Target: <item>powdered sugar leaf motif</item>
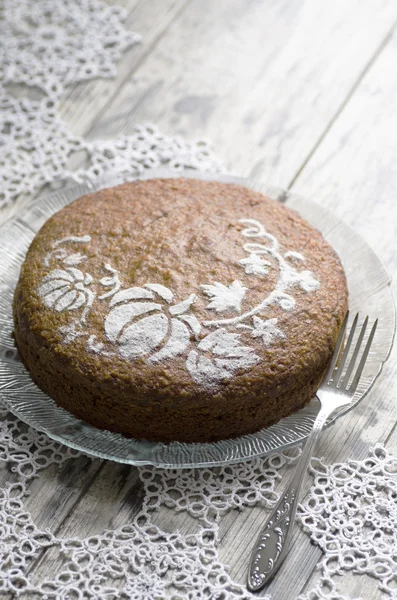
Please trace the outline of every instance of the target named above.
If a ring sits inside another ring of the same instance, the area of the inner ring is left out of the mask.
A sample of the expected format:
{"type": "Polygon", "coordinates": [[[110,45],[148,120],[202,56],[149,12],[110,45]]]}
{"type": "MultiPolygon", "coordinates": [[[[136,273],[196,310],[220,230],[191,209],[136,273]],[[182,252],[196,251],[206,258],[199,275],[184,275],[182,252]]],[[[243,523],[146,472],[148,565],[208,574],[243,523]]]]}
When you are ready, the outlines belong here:
{"type": "Polygon", "coordinates": [[[252,333],[252,337],[260,337],[262,340],[265,346],[270,346],[276,338],[285,338],[285,334],[277,327],[278,319],[274,318],[266,320],[264,320],[254,315],[253,320],[254,325],[252,333]]]}
{"type": "MultiPolygon", "coordinates": [[[[300,272],[286,260],[286,255],[283,256],[277,238],[268,232],[262,223],[254,219],[242,219],[239,221],[249,226],[241,232],[244,237],[253,239],[258,238],[260,242],[251,242],[244,244],[243,248],[249,254],[248,258],[239,260],[239,264],[245,269],[246,274],[262,276],[267,272],[267,262],[261,257],[266,256],[274,260],[279,270],[279,278],[273,290],[257,305],[236,317],[210,320],[203,322],[208,327],[223,327],[244,325],[252,317],[261,314],[272,305],[279,305],[283,310],[290,311],[295,308],[296,302],[292,295],[287,293],[287,289],[299,285],[305,292],[312,292],[320,287],[320,282],[315,279],[311,271],[307,270],[300,272]]],[[[294,251],[289,251],[289,257],[304,261],[303,255],[294,251]]]]}
{"type": "Polygon", "coordinates": [[[319,289],[320,285],[320,282],[314,277],[312,272],[308,270],[307,270],[300,272],[300,276],[299,283],[300,287],[307,292],[310,292],[319,289]]]}
{"type": "Polygon", "coordinates": [[[202,285],[200,286],[206,296],[211,297],[211,301],[206,308],[220,312],[229,310],[233,310],[237,312],[241,312],[241,304],[248,288],[244,287],[239,280],[235,280],[231,285],[227,286],[221,283],[216,282],[211,285],[202,285]]]}
{"type": "Polygon", "coordinates": [[[278,304],[283,310],[289,312],[293,311],[296,305],[296,301],[295,300],[291,295],[284,292],[280,292],[276,294],[275,294],[273,302],[275,303],[273,304],[278,304]]]}
{"type": "Polygon", "coordinates": [[[197,351],[192,350],[187,357],[186,366],[194,381],[198,384],[204,387],[210,388],[217,385],[221,382],[230,378],[231,374],[225,369],[217,367],[211,359],[198,353],[197,351]]]}
{"type": "Polygon", "coordinates": [[[240,265],[244,266],[246,274],[261,275],[267,275],[269,271],[268,267],[270,267],[271,263],[262,259],[259,255],[255,253],[251,253],[248,258],[242,259],[239,262],[240,265]]]}
{"type": "MultiPolygon", "coordinates": [[[[226,329],[219,329],[209,334],[199,343],[198,348],[203,351],[210,351],[216,355],[225,356],[240,356],[242,349],[239,342],[240,336],[239,334],[226,332],[226,329]]],[[[252,349],[246,348],[245,350],[252,352],[252,349]]]]}
{"type": "Polygon", "coordinates": [[[282,281],[286,287],[296,286],[300,286],[304,291],[309,292],[316,290],[320,287],[319,281],[315,279],[312,272],[308,270],[306,270],[299,272],[294,269],[285,269],[282,275],[282,281]]]}
{"type": "Polygon", "coordinates": [[[259,362],[260,358],[254,353],[253,349],[240,343],[240,335],[227,332],[225,329],[219,329],[207,335],[198,345],[196,349],[202,351],[200,353],[194,350],[189,353],[186,364],[188,370],[195,381],[200,384],[207,387],[211,387],[223,381],[230,379],[238,369],[245,370],[253,366],[259,362]],[[201,353],[206,352],[215,355],[210,358],[201,353]]]}

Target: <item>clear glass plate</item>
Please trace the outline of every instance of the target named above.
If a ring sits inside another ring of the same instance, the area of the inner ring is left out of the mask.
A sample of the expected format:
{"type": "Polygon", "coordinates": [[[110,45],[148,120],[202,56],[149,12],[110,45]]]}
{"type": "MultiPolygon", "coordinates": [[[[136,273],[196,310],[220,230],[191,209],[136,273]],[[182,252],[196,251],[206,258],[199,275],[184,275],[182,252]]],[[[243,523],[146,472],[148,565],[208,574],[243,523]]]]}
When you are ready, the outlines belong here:
{"type": "MultiPolygon", "coordinates": [[[[303,441],[310,431],[318,410],[318,403],[315,399],[306,407],[273,425],[254,434],[220,442],[187,444],[178,442],[167,444],[126,438],[121,435],[98,429],[77,419],[56,404],[35,385],[20,361],[11,336],[13,329],[11,305],[14,290],[25,254],[33,237],[42,225],[53,213],[89,191],[111,186],[138,177],[121,175],[101,177],[92,185],[85,184],[63,189],[29,204],[20,216],[13,217],[0,228],[0,247],[1,251],[0,282],[0,397],[11,412],[23,421],[54,439],[90,455],[134,465],[148,464],[165,468],[202,467],[242,461],[293,446],[303,441]]],[[[395,311],[390,286],[390,278],[383,264],[364,240],[349,227],[323,208],[291,193],[251,180],[222,175],[192,172],[181,176],[235,183],[257,190],[295,209],[313,225],[319,229],[340,255],[346,272],[349,289],[349,302],[351,313],[360,312],[363,316],[367,314],[380,318],[377,333],[358,389],[350,406],[331,419],[329,424],[355,406],[372,386],[390,352],[395,329],[395,311]]],[[[139,179],[180,176],[171,172],[157,170],[144,173],[139,179]]]]}

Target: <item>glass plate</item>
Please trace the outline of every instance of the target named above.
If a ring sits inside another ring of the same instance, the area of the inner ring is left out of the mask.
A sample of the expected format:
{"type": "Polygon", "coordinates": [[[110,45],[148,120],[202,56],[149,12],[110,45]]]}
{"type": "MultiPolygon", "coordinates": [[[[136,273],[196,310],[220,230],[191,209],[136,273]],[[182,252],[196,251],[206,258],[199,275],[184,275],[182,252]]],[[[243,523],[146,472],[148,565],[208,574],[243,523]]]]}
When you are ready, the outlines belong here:
{"type": "MultiPolygon", "coordinates": [[[[204,444],[200,443],[189,444],[176,442],[167,444],[126,438],[122,435],[100,430],[76,418],[56,404],[35,385],[20,361],[11,336],[13,329],[11,305],[14,290],[25,254],[33,237],[45,221],[55,212],[87,192],[138,178],[134,176],[119,175],[102,177],[93,184],[85,184],[63,189],[29,204],[20,216],[13,217],[0,228],[1,265],[0,270],[0,398],[12,413],[31,426],[56,440],[90,455],[134,465],[150,464],[158,467],[173,468],[211,466],[242,461],[293,446],[303,441],[310,431],[319,407],[315,399],[304,408],[266,429],[236,439],[204,444]]],[[[313,225],[319,229],[340,255],[346,272],[350,296],[349,301],[351,313],[358,312],[379,317],[379,327],[358,389],[350,406],[331,419],[329,424],[355,406],[368,391],[379,374],[391,348],[395,329],[395,312],[388,273],[382,263],[364,240],[336,217],[321,207],[289,192],[276,189],[255,181],[230,176],[192,172],[181,175],[161,170],[143,173],[139,179],[182,176],[239,184],[259,191],[295,209],[313,225]]]]}

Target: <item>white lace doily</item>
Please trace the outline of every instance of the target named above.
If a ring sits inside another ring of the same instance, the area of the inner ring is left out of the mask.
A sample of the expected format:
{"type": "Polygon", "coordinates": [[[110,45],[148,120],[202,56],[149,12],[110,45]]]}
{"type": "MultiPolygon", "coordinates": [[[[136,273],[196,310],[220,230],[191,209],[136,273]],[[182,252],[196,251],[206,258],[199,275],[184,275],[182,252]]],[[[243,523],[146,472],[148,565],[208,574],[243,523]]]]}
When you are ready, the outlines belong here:
{"type": "Polygon", "coordinates": [[[221,170],[222,164],[214,155],[208,143],[204,140],[186,141],[179,137],[172,137],[161,134],[156,126],[148,124],[137,125],[131,135],[121,137],[114,141],[100,141],[88,142],[71,132],[57,114],[57,103],[47,98],[40,101],[34,101],[27,98],[14,98],[0,88],[0,129],[3,133],[0,138],[0,208],[11,203],[23,194],[32,195],[45,184],[60,184],[66,180],[80,182],[94,179],[106,172],[140,172],[145,169],[161,167],[178,171],[188,168],[217,171],[221,170]],[[72,170],[69,166],[77,152],[84,154],[89,167],[72,170]]]}
{"type": "Polygon", "coordinates": [[[67,85],[98,77],[113,77],[116,73],[116,66],[124,51],[132,45],[141,41],[141,36],[125,29],[123,25],[126,15],[122,7],[110,6],[97,0],[9,0],[3,0],[0,27],[0,48],[2,55],[0,66],[0,74],[3,84],[20,83],[38,88],[53,100],[59,98],[67,85]]]}
{"type": "MultiPolygon", "coordinates": [[[[226,512],[257,505],[273,506],[278,497],[275,487],[288,465],[296,460],[297,450],[237,465],[208,469],[172,471],[143,467],[138,470],[144,493],[143,506],[133,522],[119,528],[81,539],[56,537],[52,531],[41,531],[24,506],[33,478],[45,478],[48,465],[82,460],[78,454],[27,427],[0,408],[0,460],[4,468],[13,471],[0,491],[0,592],[45,599],[111,598],[149,600],[172,599],[211,600],[246,599],[256,597],[234,582],[219,557],[219,525],[226,512]],[[187,513],[197,525],[190,534],[162,531],[156,520],[156,510],[161,507],[187,513]],[[38,577],[31,567],[44,550],[57,549],[57,575],[38,577]]],[[[123,51],[141,39],[123,26],[124,11],[95,0],[5,0],[1,6],[0,41],[0,207],[10,203],[23,194],[33,194],[44,185],[71,179],[81,181],[95,177],[106,171],[136,171],[164,165],[177,171],[187,168],[219,171],[223,167],[206,141],[187,142],[180,138],[162,135],[154,125],[138,125],[132,134],[113,141],[88,142],[72,133],[56,112],[66,85],[92,78],[113,76],[123,51]],[[11,89],[14,84],[22,85],[22,89],[38,88],[43,97],[35,101],[25,94],[14,97],[11,89]],[[87,155],[89,167],[72,169],[73,155],[81,151],[87,155]]],[[[318,461],[313,464],[314,484],[300,511],[300,521],[325,554],[320,566],[320,582],[301,600],[341,600],[334,578],[348,570],[377,577],[381,589],[396,600],[397,555],[396,460],[378,445],[365,461],[327,466],[318,461]]]]}
{"type": "Polygon", "coordinates": [[[321,580],[316,589],[302,596],[302,600],[315,600],[325,598],[329,600],[342,600],[346,597],[338,593],[333,577],[347,571],[369,575],[379,580],[379,588],[390,596],[393,600],[397,598],[397,459],[388,453],[382,445],[376,445],[369,453],[368,457],[362,461],[349,461],[345,464],[326,465],[321,461],[313,459],[311,470],[314,477],[314,482],[309,494],[301,507],[299,518],[305,530],[309,532],[312,540],[324,551],[324,557],[319,566],[321,573],[321,580]]]}
{"type": "Polygon", "coordinates": [[[7,484],[0,494],[0,525],[1,535],[0,590],[22,594],[38,594],[40,598],[133,598],[149,600],[160,598],[222,599],[255,597],[231,580],[226,567],[220,562],[218,554],[218,528],[221,517],[229,510],[253,506],[261,502],[266,506],[272,506],[277,498],[274,488],[285,466],[295,460],[297,451],[257,460],[246,464],[199,470],[160,470],[150,467],[139,468],[139,474],[144,490],[144,503],[134,521],[117,530],[111,530],[84,539],[58,538],[48,531],[41,531],[24,508],[24,500],[29,492],[29,484],[34,477],[41,477],[47,466],[54,463],[60,465],[70,459],[79,460],[78,454],[52,441],[4,413],[1,427],[0,459],[8,464],[18,477],[18,482],[7,484]],[[161,505],[177,511],[185,511],[193,518],[199,521],[198,531],[189,535],[178,533],[165,533],[154,523],[156,511],[161,505]],[[43,550],[51,548],[58,548],[57,578],[37,580],[29,576],[29,566],[43,550]],[[93,596],[85,595],[89,590],[93,596]]]}

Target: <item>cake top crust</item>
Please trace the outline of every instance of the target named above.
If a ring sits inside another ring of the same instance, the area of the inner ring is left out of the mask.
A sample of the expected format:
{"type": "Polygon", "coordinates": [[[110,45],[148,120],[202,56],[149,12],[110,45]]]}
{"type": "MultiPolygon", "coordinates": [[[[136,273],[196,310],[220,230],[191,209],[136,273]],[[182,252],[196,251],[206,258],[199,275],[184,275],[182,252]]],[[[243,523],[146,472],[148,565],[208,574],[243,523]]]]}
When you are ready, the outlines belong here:
{"type": "Polygon", "coordinates": [[[37,344],[58,355],[65,367],[83,371],[95,380],[114,381],[115,390],[134,383],[140,398],[175,394],[175,402],[205,393],[215,395],[265,385],[275,389],[310,366],[314,368],[330,351],[340,324],[347,294],[345,276],[338,256],[320,234],[295,212],[244,186],[192,179],[174,178],[131,182],[86,195],[57,212],[42,227],[29,248],[17,289],[17,301],[37,344]]]}

